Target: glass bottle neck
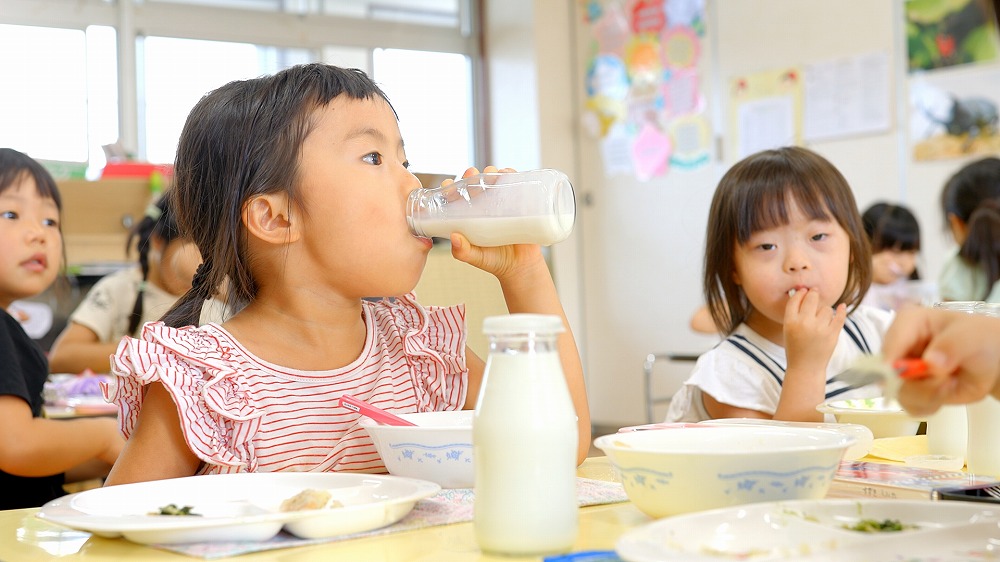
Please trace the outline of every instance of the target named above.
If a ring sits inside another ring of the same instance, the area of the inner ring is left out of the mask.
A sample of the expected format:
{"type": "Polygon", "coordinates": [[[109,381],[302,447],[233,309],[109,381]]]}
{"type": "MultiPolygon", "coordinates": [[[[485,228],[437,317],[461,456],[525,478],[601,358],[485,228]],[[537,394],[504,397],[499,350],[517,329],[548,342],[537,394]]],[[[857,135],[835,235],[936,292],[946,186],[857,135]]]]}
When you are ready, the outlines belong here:
{"type": "Polygon", "coordinates": [[[489,352],[492,354],[496,353],[509,354],[536,353],[551,353],[557,351],[556,339],[556,335],[550,335],[540,336],[535,334],[533,335],[513,335],[491,336],[489,344],[489,352]]]}

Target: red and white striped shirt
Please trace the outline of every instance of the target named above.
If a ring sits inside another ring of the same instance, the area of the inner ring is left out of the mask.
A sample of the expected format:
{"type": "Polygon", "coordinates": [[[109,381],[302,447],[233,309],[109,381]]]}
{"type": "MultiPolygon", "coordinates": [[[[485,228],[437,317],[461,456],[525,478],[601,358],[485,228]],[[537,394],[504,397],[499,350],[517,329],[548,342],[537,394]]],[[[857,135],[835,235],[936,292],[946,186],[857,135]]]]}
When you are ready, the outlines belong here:
{"type": "Polygon", "coordinates": [[[386,472],[367,432],[357,424],[361,415],[337,405],[340,395],[350,394],[393,413],[456,410],[462,408],[467,394],[466,339],[464,306],[422,308],[411,295],[362,304],[368,333],[363,351],[356,361],[340,369],[325,371],[302,371],[268,363],[248,352],[225,330],[214,323],[199,327],[170,328],[158,321],[144,325],[140,339],[124,338],[112,360],[113,381],[104,388],[105,398],[118,404],[120,428],[127,438],[135,428],[145,385],[160,381],[177,405],[184,437],[190,449],[205,462],[199,474],[290,471],[339,471],[386,472]]]}

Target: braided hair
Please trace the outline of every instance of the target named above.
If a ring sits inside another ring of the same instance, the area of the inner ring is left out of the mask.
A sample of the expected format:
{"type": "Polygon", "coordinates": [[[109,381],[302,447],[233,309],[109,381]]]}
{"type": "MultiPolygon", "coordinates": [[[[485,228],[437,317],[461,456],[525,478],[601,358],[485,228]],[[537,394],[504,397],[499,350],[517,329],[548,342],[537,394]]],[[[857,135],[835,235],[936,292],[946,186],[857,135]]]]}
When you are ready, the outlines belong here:
{"type": "Polygon", "coordinates": [[[148,257],[154,236],[165,246],[175,239],[179,237],[179,231],[169,201],[169,197],[162,197],[157,201],[149,205],[142,220],[131,231],[126,246],[126,252],[130,249],[134,240],[137,240],[136,246],[138,253],[138,259],[142,273],[142,280],[129,320],[128,333],[134,336],[143,316],[144,294],[147,288],[149,272],[149,262],[148,257]]]}

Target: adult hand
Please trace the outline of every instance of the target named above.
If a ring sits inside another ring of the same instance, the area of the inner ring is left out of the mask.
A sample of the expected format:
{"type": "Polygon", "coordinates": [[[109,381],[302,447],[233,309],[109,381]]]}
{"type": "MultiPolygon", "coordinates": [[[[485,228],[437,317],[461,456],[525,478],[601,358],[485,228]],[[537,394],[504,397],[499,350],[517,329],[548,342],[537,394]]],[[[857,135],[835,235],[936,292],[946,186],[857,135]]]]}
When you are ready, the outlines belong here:
{"type": "Polygon", "coordinates": [[[928,377],[903,381],[899,393],[899,402],[914,415],[926,415],[934,412],[943,404],[958,404],[978,401],[990,393],[1000,399],[1000,319],[941,310],[912,307],[900,311],[886,335],[882,350],[885,359],[890,363],[903,357],[920,357],[928,364],[928,377]]]}

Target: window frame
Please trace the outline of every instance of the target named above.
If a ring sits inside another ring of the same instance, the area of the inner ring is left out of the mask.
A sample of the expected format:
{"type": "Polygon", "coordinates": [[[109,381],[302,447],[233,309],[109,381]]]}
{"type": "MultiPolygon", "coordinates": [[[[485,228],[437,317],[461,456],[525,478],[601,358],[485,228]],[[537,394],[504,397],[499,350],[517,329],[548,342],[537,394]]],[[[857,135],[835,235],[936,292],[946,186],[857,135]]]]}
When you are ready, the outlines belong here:
{"type": "Polygon", "coordinates": [[[0,23],[85,30],[90,24],[114,27],[118,35],[119,139],[125,149],[140,156],[139,127],[140,122],[137,57],[138,37],[152,36],[237,42],[309,50],[317,61],[321,60],[323,47],[334,46],[367,49],[370,73],[373,48],[386,48],[457,53],[471,57],[473,88],[472,106],[476,161],[484,161],[488,146],[487,110],[484,106],[485,92],[480,19],[482,0],[460,0],[459,26],[455,28],[313,13],[270,12],[250,9],[127,0],[3,0],[4,8],[0,12],[0,23]]]}

